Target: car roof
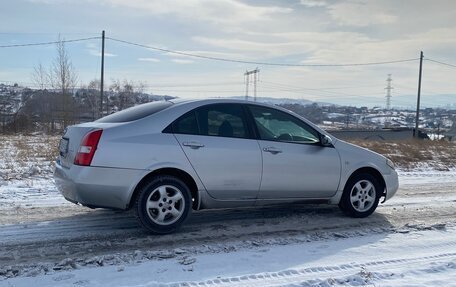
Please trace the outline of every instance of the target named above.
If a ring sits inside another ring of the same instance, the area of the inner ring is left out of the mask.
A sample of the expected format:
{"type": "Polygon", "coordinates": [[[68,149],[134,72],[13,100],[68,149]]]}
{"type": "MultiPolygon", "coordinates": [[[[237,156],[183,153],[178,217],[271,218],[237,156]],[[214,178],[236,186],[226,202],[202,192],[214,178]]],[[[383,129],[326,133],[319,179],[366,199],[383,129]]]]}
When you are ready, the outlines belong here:
{"type": "Polygon", "coordinates": [[[213,98],[209,99],[174,99],[169,101],[173,103],[176,105],[182,105],[192,103],[197,103],[202,105],[216,103],[220,104],[223,103],[228,103],[249,104],[254,104],[273,107],[277,107],[277,106],[269,104],[259,102],[255,102],[244,100],[239,99],[223,98],[213,98]]]}
{"type": "Polygon", "coordinates": [[[175,107],[185,105],[190,105],[195,104],[199,106],[201,106],[211,104],[222,104],[226,103],[245,104],[256,105],[261,106],[268,107],[284,111],[288,113],[294,114],[295,116],[302,117],[289,110],[279,106],[272,104],[268,103],[256,102],[246,100],[227,98],[213,98],[211,99],[174,99],[170,101],[174,104],[173,106],[175,107]]]}

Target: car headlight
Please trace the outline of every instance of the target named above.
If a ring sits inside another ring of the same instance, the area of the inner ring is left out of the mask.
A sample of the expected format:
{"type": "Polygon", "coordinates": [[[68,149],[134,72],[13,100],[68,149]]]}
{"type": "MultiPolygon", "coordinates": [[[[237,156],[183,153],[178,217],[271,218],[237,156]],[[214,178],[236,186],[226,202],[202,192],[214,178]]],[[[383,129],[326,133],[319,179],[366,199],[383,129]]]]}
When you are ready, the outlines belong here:
{"type": "Polygon", "coordinates": [[[395,166],[393,161],[387,158],[386,160],[386,164],[393,169],[395,169],[395,166]]]}

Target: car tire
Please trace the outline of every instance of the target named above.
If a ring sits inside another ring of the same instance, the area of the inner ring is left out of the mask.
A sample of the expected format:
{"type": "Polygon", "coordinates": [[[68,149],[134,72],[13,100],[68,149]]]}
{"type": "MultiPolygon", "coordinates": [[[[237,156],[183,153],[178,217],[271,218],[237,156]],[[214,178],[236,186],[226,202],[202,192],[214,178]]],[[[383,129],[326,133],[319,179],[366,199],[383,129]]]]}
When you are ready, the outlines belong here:
{"type": "Polygon", "coordinates": [[[157,176],[149,181],[140,189],[135,201],[134,208],[136,216],[141,225],[149,231],[156,234],[166,234],[174,232],[182,225],[189,216],[191,212],[192,206],[191,194],[189,189],[185,183],[179,179],[173,176],[157,176]]]}
{"type": "Polygon", "coordinates": [[[379,204],[379,200],[383,192],[382,186],[374,176],[368,173],[359,173],[349,179],[345,186],[344,191],[339,206],[344,213],[352,217],[359,218],[367,217],[373,213],[379,204]]]}

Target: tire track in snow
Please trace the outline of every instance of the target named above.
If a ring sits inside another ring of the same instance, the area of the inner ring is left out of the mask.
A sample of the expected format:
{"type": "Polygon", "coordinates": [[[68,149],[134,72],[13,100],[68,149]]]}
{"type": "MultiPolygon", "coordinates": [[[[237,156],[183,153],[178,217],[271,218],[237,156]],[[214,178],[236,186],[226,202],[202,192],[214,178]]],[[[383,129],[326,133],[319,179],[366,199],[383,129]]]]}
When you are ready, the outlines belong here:
{"type": "MultiPolygon", "coordinates": [[[[443,253],[427,256],[374,261],[369,261],[361,263],[353,263],[328,266],[324,266],[296,269],[291,269],[275,272],[269,272],[247,275],[213,279],[202,281],[196,281],[180,283],[159,284],[159,286],[177,286],[185,287],[192,286],[206,286],[210,287],[215,286],[221,287],[234,285],[238,287],[249,286],[283,286],[287,285],[300,286],[315,286],[328,280],[336,283],[338,278],[348,278],[354,275],[365,278],[365,282],[359,282],[360,280],[353,280],[352,284],[347,280],[342,279],[344,286],[360,286],[360,283],[365,284],[372,279],[387,279],[392,276],[393,270],[400,270],[403,272],[404,268],[413,264],[413,271],[417,272],[416,268],[417,264],[421,266],[428,266],[442,261],[442,270],[446,267],[455,268],[454,262],[456,262],[456,252],[449,253],[443,253]],[[383,272],[373,274],[373,278],[369,278],[366,269],[371,267],[380,268],[383,272]],[[363,276],[362,271],[367,273],[363,276]]],[[[153,284],[147,284],[148,287],[158,286],[153,284]]],[[[324,283],[323,286],[329,286],[324,283]]]]}
{"type": "MultiPolygon", "coordinates": [[[[437,197],[419,196],[405,200],[399,193],[397,198],[380,207],[376,213],[366,219],[356,219],[345,217],[336,206],[318,205],[287,205],[259,208],[232,209],[197,212],[177,234],[158,236],[148,234],[140,228],[130,213],[124,213],[102,210],[88,210],[74,215],[74,208],[69,210],[69,214],[50,208],[40,208],[33,210],[34,214],[41,212],[47,214],[47,221],[29,222],[7,225],[0,225],[0,265],[22,264],[31,264],[42,261],[55,262],[69,257],[76,258],[141,250],[166,250],[188,246],[217,243],[228,243],[241,240],[251,240],[286,237],[294,237],[312,233],[344,233],[358,230],[360,235],[378,232],[392,232],[403,227],[406,223],[415,224],[456,223],[456,203],[437,197]]],[[[456,189],[447,186],[447,196],[456,196],[456,189]]]]}

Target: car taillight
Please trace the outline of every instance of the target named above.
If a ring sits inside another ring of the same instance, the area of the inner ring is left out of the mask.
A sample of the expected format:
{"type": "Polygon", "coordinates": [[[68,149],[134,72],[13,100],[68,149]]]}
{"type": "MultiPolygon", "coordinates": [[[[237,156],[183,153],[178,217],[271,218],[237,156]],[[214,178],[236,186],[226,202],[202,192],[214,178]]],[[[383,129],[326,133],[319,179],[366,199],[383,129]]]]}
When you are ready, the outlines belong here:
{"type": "Polygon", "coordinates": [[[75,158],[74,160],[74,164],[77,165],[86,166],[90,166],[92,160],[95,152],[97,148],[98,143],[101,137],[102,131],[100,128],[99,130],[95,130],[90,132],[85,135],[80,145],[75,158]]]}

